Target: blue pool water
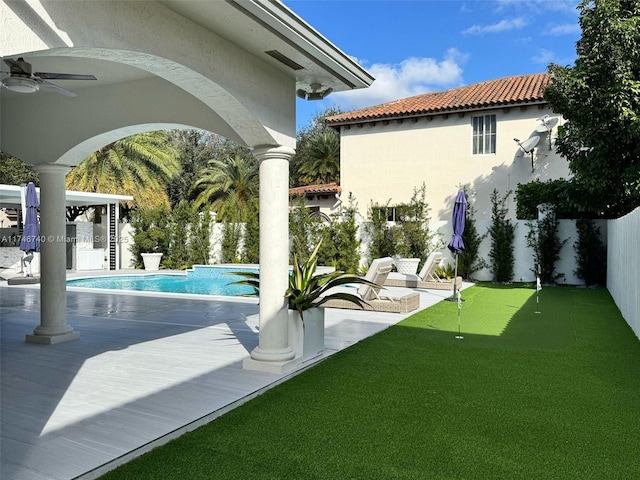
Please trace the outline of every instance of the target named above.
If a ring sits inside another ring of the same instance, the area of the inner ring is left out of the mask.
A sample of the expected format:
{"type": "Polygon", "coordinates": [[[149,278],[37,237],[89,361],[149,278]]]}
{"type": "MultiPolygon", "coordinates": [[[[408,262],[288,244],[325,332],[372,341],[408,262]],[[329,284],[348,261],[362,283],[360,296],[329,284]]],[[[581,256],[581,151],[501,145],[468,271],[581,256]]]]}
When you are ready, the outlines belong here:
{"type": "Polygon", "coordinates": [[[253,292],[250,287],[241,285],[230,285],[233,281],[242,280],[240,276],[229,274],[240,271],[253,271],[257,273],[257,269],[237,267],[195,266],[192,270],[187,270],[184,274],[180,273],[164,274],[110,276],[72,279],[67,281],[67,286],[76,287],[121,290],[146,291],[172,293],[232,296],[245,294],[253,292]]]}

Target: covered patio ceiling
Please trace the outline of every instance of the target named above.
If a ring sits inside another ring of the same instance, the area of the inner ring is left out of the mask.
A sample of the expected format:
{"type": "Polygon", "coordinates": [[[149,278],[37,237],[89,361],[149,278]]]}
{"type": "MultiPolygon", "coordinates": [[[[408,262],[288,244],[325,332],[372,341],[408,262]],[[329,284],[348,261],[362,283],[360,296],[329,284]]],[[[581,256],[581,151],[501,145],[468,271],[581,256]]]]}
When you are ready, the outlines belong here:
{"type": "MultiPolygon", "coordinates": [[[[15,60],[22,57],[31,64],[33,72],[92,74],[97,80],[87,81],[50,79],[53,83],[78,95],[71,99],[42,85],[34,94],[21,94],[0,87],[1,115],[0,143],[3,151],[31,164],[56,163],[74,165],[99,148],[117,139],[151,129],[194,128],[214,132],[246,146],[277,145],[295,146],[295,92],[322,94],[370,86],[373,79],[365,70],[282,3],[274,0],[177,1],[173,0],[124,2],[97,1],[89,2],[36,0],[21,2],[1,0],[0,11],[4,26],[0,34],[0,54],[4,59],[15,60]]],[[[8,79],[10,68],[3,60],[0,65],[3,81],[8,79]]]]}
{"type": "MultiPolygon", "coordinates": [[[[296,150],[296,98],[322,98],[332,92],[368,87],[374,80],[363,68],[278,0],[142,0],[138,1],[0,0],[0,14],[3,27],[0,31],[1,79],[6,88],[0,88],[0,143],[2,151],[33,165],[40,177],[41,197],[41,234],[50,239],[64,238],[65,173],[92,153],[117,140],[137,133],[167,129],[199,129],[216,133],[252,149],[260,165],[260,219],[260,243],[260,340],[244,367],[278,373],[294,368],[298,360],[288,343],[286,291],[288,280],[288,194],[289,162],[296,150]],[[51,73],[94,75],[95,79],[61,79],[51,73]],[[22,84],[32,93],[19,93],[14,90],[22,84]],[[67,91],[54,90],[47,81],[67,91]]],[[[41,323],[26,340],[49,345],[75,339],[80,335],[66,322],[65,243],[53,241],[41,244],[41,305],[41,323]]]]}

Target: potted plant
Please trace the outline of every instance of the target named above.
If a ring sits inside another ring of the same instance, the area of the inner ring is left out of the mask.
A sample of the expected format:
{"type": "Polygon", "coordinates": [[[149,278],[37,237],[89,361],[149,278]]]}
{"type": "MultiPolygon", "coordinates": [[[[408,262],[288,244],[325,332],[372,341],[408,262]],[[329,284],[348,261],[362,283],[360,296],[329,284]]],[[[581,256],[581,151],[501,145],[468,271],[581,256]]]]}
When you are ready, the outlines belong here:
{"type": "Polygon", "coordinates": [[[150,226],[148,229],[137,232],[134,236],[134,241],[141,252],[140,254],[143,261],[145,270],[159,270],[161,259],[163,254],[161,250],[164,243],[166,243],[166,232],[158,226],[150,226]]]}
{"type": "Polygon", "coordinates": [[[398,272],[404,274],[416,274],[421,259],[419,258],[412,257],[412,245],[410,239],[405,230],[405,223],[393,226],[391,230],[394,247],[394,263],[398,272]]]}
{"type": "MultiPolygon", "coordinates": [[[[324,310],[321,306],[326,302],[333,299],[339,299],[348,301],[362,307],[366,302],[357,295],[346,292],[340,292],[326,293],[332,288],[347,284],[364,284],[379,288],[379,286],[359,276],[337,271],[320,273],[316,273],[318,251],[322,242],[319,242],[308,259],[301,264],[295,254],[293,260],[293,268],[289,276],[289,285],[284,295],[288,299],[289,317],[289,343],[296,353],[296,357],[301,356],[303,361],[318,355],[324,350],[324,310]]],[[[234,272],[245,279],[233,283],[247,285],[252,287],[254,291],[250,295],[257,295],[259,291],[259,273],[249,272],[234,272]]]]}
{"type": "Polygon", "coordinates": [[[168,214],[164,206],[152,209],[144,210],[136,210],[132,213],[131,224],[134,229],[133,243],[130,249],[136,260],[136,267],[143,263],[146,270],[158,270],[163,253],[168,251],[169,241],[168,230],[168,214]]]}

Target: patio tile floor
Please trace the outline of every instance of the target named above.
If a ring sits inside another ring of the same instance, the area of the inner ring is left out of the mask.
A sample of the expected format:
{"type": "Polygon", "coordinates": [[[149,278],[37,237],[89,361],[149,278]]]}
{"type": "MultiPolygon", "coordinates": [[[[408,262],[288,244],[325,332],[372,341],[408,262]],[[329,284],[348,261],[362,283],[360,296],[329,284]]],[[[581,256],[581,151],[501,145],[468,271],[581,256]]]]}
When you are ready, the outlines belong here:
{"type": "MultiPolygon", "coordinates": [[[[100,293],[70,289],[67,293],[68,321],[81,336],[79,340],[48,346],[26,343],[25,338],[39,323],[39,286],[8,286],[0,281],[1,361],[1,454],[0,477],[13,480],[57,480],[97,478],[109,469],[211,420],[307,368],[314,363],[396,323],[408,315],[333,309],[326,309],[326,350],[322,356],[303,364],[292,374],[279,375],[242,369],[242,362],[258,343],[257,306],[255,299],[187,296],[100,293]]],[[[422,309],[450,295],[449,291],[420,291],[422,309]]],[[[397,294],[406,293],[406,289],[391,289],[397,294]]]]}

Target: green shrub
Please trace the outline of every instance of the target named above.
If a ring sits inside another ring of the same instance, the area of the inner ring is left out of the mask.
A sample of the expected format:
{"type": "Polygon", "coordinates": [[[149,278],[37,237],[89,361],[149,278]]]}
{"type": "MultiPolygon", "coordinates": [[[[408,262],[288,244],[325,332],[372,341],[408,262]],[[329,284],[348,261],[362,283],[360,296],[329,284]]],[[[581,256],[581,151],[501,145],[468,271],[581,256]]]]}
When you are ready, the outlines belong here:
{"type": "Polygon", "coordinates": [[[306,201],[303,195],[297,201],[295,207],[290,210],[289,219],[290,253],[290,264],[293,264],[293,256],[297,256],[298,262],[305,263],[312,253],[312,246],[317,245],[322,237],[320,229],[323,221],[317,217],[312,217],[312,213],[306,206],[306,201]]]}
{"type": "Polygon", "coordinates": [[[370,264],[373,259],[378,258],[389,257],[394,255],[394,240],[392,234],[391,228],[387,219],[388,217],[389,202],[384,206],[372,202],[369,206],[367,216],[367,223],[363,226],[368,238],[367,264],[370,264]]]}
{"type": "Polygon", "coordinates": [[[347,205],[339,208],[338,212],[332,214],[330,222],[322,224],[318,227],[321,234],[322,243],[318,253],[318,259],[320,264],[333,266],[336,270],[348,273],[355,273],[359,270],[360,262],[360,249],[361,242],[358,238],[358,227],[356,223],[357,204],[352,194],[349,194],[347,205]]]}
{"type": "Polygon", "coordinates": [[[388,213],[390,209],[389,202],[384,206],[373,204],[369,207],[368,220],[365,229],[369,237],[368,262],[376,258],[391,256],[398,256],[406,258],[421,258],[420,269],[423,262],[431,251],[442,248],[443,243],[437,232],[431,231],[429,227],[430,217],[430,208],[426,200],[426,186],[424,182],[420,188],[414,188],[412,197],[408,204],[400,204],[394,207],[396,211],[396,220],[395,225],[389,227],[388,218],[388,213]]]}
{"type": "Polygon", "coordinates": [[[531,272],[539,276],[541,282],[547,284],[553,284],[565,275],[556,272],[555,266],[560,257],[560,252],[567,240],[560,240],[558,234],[558,223],[553,205],[547,204],[540,210],[544,217],[536,222],[528,222],[529,231],[527,235],[527,246],[533,249],[534,255],[534,267],[531,272]]]}
{"type": "Polygon", "coordinates": [[[516,225],[511,220],[507,218],[508,210],[506,203],[509,195],[513,192],[509,191],[501,198],[497,189],[494,189],[491,195],[492,209],[492,222],[488,230],[488,233],[491,239],[491,246],[489,255],[490,261],[490,268],[493,274],[493,281],[503,283],[512,281],[514,274],[514,245],[516,225]]]}
{"type": "Polygon", "coordinates": [[[592,219],[578,219],[576,224],[578,239],[574,244],[575,257],[577,269],[573,272],[589,286],[594,285],[606,285],[607,266],[606,262],[607,258],[606,248],[601,239],[600,230],[592,219]]]}
{"type": "Polygon", "coordinates": [[[166,207],[160,207],[153,209],[137,209],[131,212],[131,224],[134,230],[133,243],[130,247],[130,250],[133,255],[134,268],[142,268],[144,264],[140,253],[163,253],[163,257],[167,255],[169,250],[169,238],[167,234],[168,214],[166,207]]]}
{"type": "Polygon", "coordinates": [[[167,255],[163,256],[162,263],[165,268],[176,269],[184,269],[190,267],[192,263],[188,246],[189,240],[189,226],[196,218],[193,210],[191,206],[186,200],[182,200],[174,208],[171,212],[167,224],[167,233],[169,244],[167,255]]]}
{"type": "Polygon", "coordinates": [[[471,279],[473,274],[479,270],[488,267],[487,262],[479,256],[479,251],[482,241],[487,237],[488,233],[481,235],[477,232],[475,217],[475,208],[473,204],[469,199],[469,188],[466,184],[462,188],[468,201],[465,218],[465,228],[462,237],[465,249],[458,257],[458,275],[466,279],[471,279]]]}
{"type": "Polygon", "coordinates": [[[526,220],[535,220],[538,216],[538,206],[548,203],[556,205],[556,218],[561,219],[596,218],[601,216],[594,212],[581,209],[582,204],[578,199],[587,194],[578,186],[572,182],[564,179],[556,179],[543,182],[537,180],[524,184],[518,184],[516,191],[516,218],[526,220]]]}
{"type": "Polygon", "coordinates": [[[209,210],[194,214],[190,229],[189,246],[189,257],[191,266],[194,264],[205,265],[209,264],[210,256],[210,237],[212,217],[209,210]]]}
{"type": "Polygon", "coordinates": [[[221,246],[221,263],[240,263],[239,251],[240,243],[242,236],[242,225],[241,223],[225,220],[223,224],[221,246]]]}
{"type": "Polygon", "coordinates": [[[248,202],[246,212],[246,220],[244,234],[244,246],[242,259],[243,263],[248,263],[255,264],[259,263],[259,201],[257,197],[256,198],[248,202]]]}

